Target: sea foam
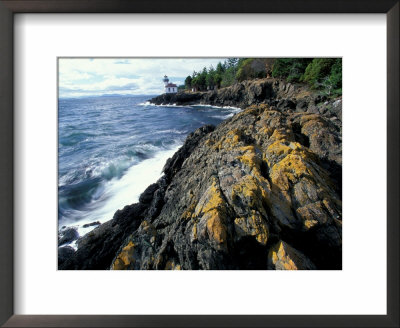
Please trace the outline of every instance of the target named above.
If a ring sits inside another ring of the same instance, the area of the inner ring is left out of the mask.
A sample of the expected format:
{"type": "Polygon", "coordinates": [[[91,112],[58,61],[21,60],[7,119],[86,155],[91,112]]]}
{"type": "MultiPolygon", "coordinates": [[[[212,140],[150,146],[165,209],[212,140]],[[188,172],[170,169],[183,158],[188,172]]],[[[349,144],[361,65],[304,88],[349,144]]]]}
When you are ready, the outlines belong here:
{"type": "MultiPolygon", "coordinates": [[[[92,211],[87,211],[78,222],[71,223],[71,226],[77,227],[80,237],[94,229],[97,226],[92,226],[84,228],[82,225],[97,221],[101,223],[106,222],[113,218],[114,213],[119,209],[122,209],[124,206],[138,202],[140,194],[152,183],[156,182],[162,175],[162,169],[167,159],[171,157],[179,149],[180,145],[176,145],[174,148],[158,152],[154,157],[147,159],[129,168],[123,176],[119,179],[113,179],[106,184],[102,199],[100,207],[95,207],[94,203],[88,205],[94,207],[92,211]]],[[[68,223],[63,223],[67,225],[68,223]]]]}

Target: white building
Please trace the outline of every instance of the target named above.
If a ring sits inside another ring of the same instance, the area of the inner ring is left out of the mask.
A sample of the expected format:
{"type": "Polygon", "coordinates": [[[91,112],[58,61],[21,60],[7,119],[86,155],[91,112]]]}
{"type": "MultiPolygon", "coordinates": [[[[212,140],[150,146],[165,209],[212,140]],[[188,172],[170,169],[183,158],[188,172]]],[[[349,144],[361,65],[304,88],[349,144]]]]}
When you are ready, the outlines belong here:
{"type": "Polygon", "coordinates": [[[177,93],[178,89],[177,85],[172,83],[169,83],[169,80],[167,76],[165,75],[163,80],[165,88],[165,93],[177,93]]]}

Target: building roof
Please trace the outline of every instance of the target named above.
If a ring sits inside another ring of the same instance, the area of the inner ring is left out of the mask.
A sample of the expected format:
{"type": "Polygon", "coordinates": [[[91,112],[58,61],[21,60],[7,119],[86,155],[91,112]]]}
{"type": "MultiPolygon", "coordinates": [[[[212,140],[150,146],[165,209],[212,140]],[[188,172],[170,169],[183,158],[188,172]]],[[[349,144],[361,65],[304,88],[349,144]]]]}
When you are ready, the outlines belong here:
{"type": "Polygon", "coordinates": [[[172,83],[168,83],[165,87],[177,87],[177,85],[172,83]]]}

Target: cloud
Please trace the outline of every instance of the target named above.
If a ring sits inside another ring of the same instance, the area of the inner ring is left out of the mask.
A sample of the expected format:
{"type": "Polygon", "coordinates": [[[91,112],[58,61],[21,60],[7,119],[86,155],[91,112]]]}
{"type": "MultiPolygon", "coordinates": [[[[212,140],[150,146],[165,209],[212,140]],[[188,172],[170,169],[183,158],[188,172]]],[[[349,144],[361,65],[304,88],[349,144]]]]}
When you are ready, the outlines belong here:
{"type": "Polygon", "coordinates": [[[138,95],[160,94],[164,91],[163,87],[162,78],[165,74],[169,76],[171,81],[179,85],[182,84],[187,75],[191,75],[193,71],[200,71],[205,67],[216,66],[219,61],[223,61],[225,58],[59,58],[59,93],[60,97],[69,97],[91,95],[99,95],[111,93],[116,93],[138,95]]]}

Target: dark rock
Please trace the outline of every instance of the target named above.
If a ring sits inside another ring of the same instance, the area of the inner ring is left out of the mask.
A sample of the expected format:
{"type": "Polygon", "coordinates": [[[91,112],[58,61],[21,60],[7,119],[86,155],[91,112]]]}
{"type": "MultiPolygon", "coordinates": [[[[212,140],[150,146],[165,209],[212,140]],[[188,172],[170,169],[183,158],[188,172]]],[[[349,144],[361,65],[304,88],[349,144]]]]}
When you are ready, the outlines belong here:
{"type": "Polygon", "coordinates": [[[73,241],[78,239],[79,238],[79,234],[76,228],[72,227],[70,228],[68,228],[62,231],[61,232],[61,237],[59,240],[59,246],[63,245],[67,243],[71,243],[73,241]]]}
{"type": "Polygon", "coordinates": [[[315,96],[304,85],[292,84],[276,79],[261,79],[239,83],[227,88],[205,92],[187,92],[159,96],[150,100],[157,104],[203,104],[240,107],[247,109],[216,126],[205,126],[190,134],[183,145],[163,167],[164,176],[144,191],[137,203],[116,212],[113,218],[78,240],[78,250],[60,265],[61,269],[242,269],[342,269],[341,174],[342,170],[341,101],[327,100],[320,96],[315,96]]]}
{"type": "Polygon", "coordinates": [[[184,144],[173,156],[173,157],[168,159],[163,169],[164,174],[165,173],[167,180],[170,180],[180,169],[185,159],[190,155],[193,150],[198,144],[201,139],[207,134],[214,130],[216,128],[211,125],[205,125],[189,135],[186,140],[184,144]]]}
{"type": "Polygon", "coordinates": [[[325,102],[327,99],[328,98],[324,95],[317,95],[314,99],[314,104],[316,105],[322,102],[325,102]]]}
{"type": "Polygon", "coordinates": [[[60,265],[59,269],[70,270],[101,270],[108,269],[117,251],[129,235],[133,233],[140,225],[145,218],[150,218],[158,215],[164,203],[165,192],[168,186],[167,180],[171,180],[175,174],[180,168],[183,162],[190,154],[204,136],[215,129],[213,126],[203,126],[188,136],[185,143],[174,155],[167,163],[164,169],[165,176],[159,179],[156,184],[149,186],[143,194],[142,201],[138,203],[126,206],[122,210],[118,210],[114,215],[113,219],[99,226],[78,240],[78,250],[68,259],[60,265]]]}
{"type": "Polygon", "coordinates": [[[65,261],[71,257],[75,252],[75,251],[72,247],[68,246],[63,246],[65,247],[59,247],[58,250],[58,266],[62,265],[65,261]]]}
{"type": "Polygon", "coordinates": [[[154,192],[159,188],[159,185],[157,183],[153,183],[155,184],[152,184],[140,195],[139,200],[140,203],[147,204],[151,202],[152,201],[154,192]]]}
{"type": "MultiPolygon", "coordinates": [[[[199,130],[188,138],[184,146],[165,166],[165,181],[167,185],[155,215],[150,216],[151,206],[139,227],[124,240],[112,261],[111,269],[341,269],[341,192],[336,186],[336,175],[329,171],[336,165],[337,172],[341,172],[341,143],[340,134],[328,119],[318,114],[279,112],[271,109],[266,105],[256,105],[220,124],[216,129],[207,129],[205,136],[199,130]],[[272,256],[282,248],[277,259],[272,256]],[[332,158],[330,164],[322,158],[332,158]]],[[[153,196],[152,205],[156,197],[157,189],[153,196]]]]}
{"type": "Polygon", "coordinates": [[[90,222],[92,223],[85,224],[81,227],[86,228],[93,226],[97,226],[101,224],[99,221],[94,221],[96,222],[90,222]]]}
{"type": "Polygon", "coordinates": [[[277,107],[282,109],[284,110],[287,109],[296,109],[296,102],[291,99],[282,99],[278,102],[277,107]]]}
{"type": "Polygon", "coordinates": [[[308,111],[307,110],[307,108],[309,104],[309,101],[305,98],[303,98],[297,101],[297,105],[296,107],[297,111],[302,112],[308,111]]]}

